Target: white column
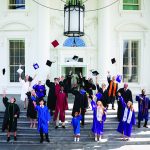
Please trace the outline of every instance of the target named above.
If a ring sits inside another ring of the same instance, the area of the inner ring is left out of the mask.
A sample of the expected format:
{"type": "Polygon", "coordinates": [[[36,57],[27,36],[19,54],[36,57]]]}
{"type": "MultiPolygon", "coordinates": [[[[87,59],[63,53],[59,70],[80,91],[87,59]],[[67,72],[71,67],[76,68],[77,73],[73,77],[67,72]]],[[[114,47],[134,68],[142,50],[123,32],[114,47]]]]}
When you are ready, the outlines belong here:
{"type": "MultiPolygon", "coordinates": [[[[113,19],[110,14],[111,14],[111,8],[106,8],[102,10],[99,10],[98,13],[98,70],[100,74],[100,78],[99,76],[101,82],[106,82],[107,76],[107,72],[109,69],[112,73],[111,59],[111,54],[110,54],[112,49],[111,46],[112,46],[111,35],[111,23],[113,19]]],[[[98,7],[100,8],[105,6],[111,3],[109,2],[111,1],[101,0],[99,1],[98,2],[98,7]]]]}
{"type": "MultiPolygon", "coordinates": [[[[46,60],[49,59],[50,59],[50,18],[49,9],[46,8],[41,6],[38,6],[38,10],[37,11],[38,15],[37,22],[37,48],[38,60],[40,67],[38,70],[38,72],[37,79],[44,80],[46,79],[46,76],[49,71],[47,70],[51,69],[47,66],[46,65],[46,60]]],[[[49,0],[39,0],[40,3],[44,5],[49,6],[49,0]]]]}

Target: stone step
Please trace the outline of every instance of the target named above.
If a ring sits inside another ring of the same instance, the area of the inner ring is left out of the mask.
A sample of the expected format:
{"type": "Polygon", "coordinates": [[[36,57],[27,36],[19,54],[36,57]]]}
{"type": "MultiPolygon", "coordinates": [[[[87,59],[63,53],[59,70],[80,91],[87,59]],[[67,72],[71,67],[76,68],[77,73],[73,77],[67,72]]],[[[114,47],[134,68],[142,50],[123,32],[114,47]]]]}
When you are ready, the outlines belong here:
{"type": "MultiPolygon", "coordinates": [[[[53,138],[57,137],[61,137],[60,136],[65,138],[69,137],[73,137],[73,131],[71,130],[58,130],[52,129],[54,130],[49,130],[49,136],[53,138]]],[[[21,137],[24,138],[28,139],[33,138],[39,138],[39,134],[37,130],[34,130],[34,132],[29,132],[23,131],[25,132],[19,131],[17,131],[17,136],[21,138],[21,137]]],[[[150,138],[150,131],[146,130],[148,131],[141,131],[133,130],[132,134],[132,138],[140,137],[141,138],[150,138]]],[[[115,138],[119,138],[121,137],[120,133],[119,133],[115,130],[114,130],[111,132],[107,130],[106,131],[104,130],[103,138],[107,138],[110,139],[115,138]]],[[[90,137],[94,137],[94,135],[91,130],[85,131],[81,130],[81,137],[85,137],[89,138],[90,137]]],[[[0,138],[1,138],[7,135],[6,133],[0,133],[0,138]]]]}
{"type": "MultiPolygon", "coordinates": [[[[60,127],[56,130],[54,126],[50,126],[49,128],[49,132],[55,133],[59,134],[59,132],[62,133],[62,132],[66,134],[74,132],[73,131],[73,130],[71,126],[66,126],[66,129],[62,129],[62,127],[60,127]]],[[[29,134],[32,133],[36,133],[37,131],[37,129],[36,128],[32,129],[34,128],[29,128],[29,126],[25,127],[21,126],[18,126],[18,133],[23,133],[21,134],[25,133],[29,134]]],[[[137,128],[137,126],[134,126],[132,130],[134,132],[139,133],[137,134],[141,133],[145,133],[146,135],[147,131],[149,131],[149,128],[143,128],[145,127],[137,128]]],[[[107,132],[111,134],[114,134],[115,130],[116,132],[117,126],[104,126],[104,132],[107,132]]],[[[87,133],[91,132],[91,125],[89,126],[81,127],[81,132],[85,134],[89,134],[87,133]]],[[[1,127],[0,129],[1,131],[1,127]]]]}
{"type": "MultiPolygon", "coordinates": [[[[115,111],[113,110],[107,110],[107,115],[116,115],[117,113],[116,109],[115,111]]],[[[88,109],[85,114],[88,115],[93,115],[93,111],[90,109],[88,109]]],[[[68,110],[64,113],[67,115],[71,115],[72,114],[72,110],[68,110]]],[[[22,111],[21,110],[20,115],[26,116],[27,111],[22,111]]],[[[0,111],[0,116],[3,116],[4,115],[4,111],[0,111]]],[[[135,114],[138,114],[138,112],[135,112],[135,114]]]]}
{"type": "MultiPolygon", "coordinates": [[[[121,138],[115,138],[111,140],[105,139],[101,139],[104,141],[100,143],[95,142],[93,137],[90,138],[82,137],[80,139],[80,143],[79,141],[78,145],[82,146],[85,145],[95,146],[98,145],[149,145],[150,143],[150,138],[131,138],[131,140],[127,141],[122,141],[121,138]]],[[[44,142],[44,146],[46,144],[52,146],[54,144],[56,146],[63,144],[63,146],[69,144],[71,147],[72,148],[71,144],[76,144],[73,140],[73,137],[71,138],[57,137],[59,138],[50,138],[51,142],[49,143],[44,142]]],[[[40,144],[38,137],[37,139],[32,138],[31,140],[27,141],[27,140],[22,138],[17,141],[14,142],[13,138],[12,136],[12,140],[8,143],[11,144],[32,144],[30,145],[36,144],[40,144]]],[[[0,140],[0,144],[4,143],[3,144],[7,143],[6,140],[6,138],[0,140]]]]}

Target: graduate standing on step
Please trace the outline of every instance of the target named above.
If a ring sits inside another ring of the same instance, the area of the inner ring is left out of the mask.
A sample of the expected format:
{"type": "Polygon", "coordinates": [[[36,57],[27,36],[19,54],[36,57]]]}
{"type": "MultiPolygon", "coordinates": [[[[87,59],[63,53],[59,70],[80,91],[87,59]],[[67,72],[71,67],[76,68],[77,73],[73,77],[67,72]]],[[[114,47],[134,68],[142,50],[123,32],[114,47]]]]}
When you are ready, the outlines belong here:
{"type": "Polygon", "coordinates": [[[27,97],[26,93],[29,92],[30,83],[29,80],[29,76],[27,75],[26,74],[25,79],[24,81],[21,77],[21,73],[19,76],[19,80],[22,85],[21,94],[21,99],[24,103],[24,109],[26,109],[26,104],[27,106],[26,102],[27,104],[27,97]]]}
{"type": "Polygon", "coordinates": [[[82,117],[79,112],[75,112],[74,116],[73,114],[74,118],[73,116],[71,123],[73,127],[74,133],[74,142],[79,142],[80,138],[80,122],[82,118],[82,117]]]}
{"type": "Polygon", "coordinates": [[[142,93],[140,95],[136,96],[136,101],[138,101],[138,128],[140,128],[141,122],[142,121],[145,119],[145,122],[143,127],[149,128],[147,126],[147,124],[149,116],[149,112],[148,111],[150,103],[150,101],[148,97],[146,96],[145,91],[146,90],[142,89],[142,93]]]}
{"type": "Polygon", "coordinates": [[[4,90],[3,97],[3,104],[4,104],[6,108],[3,121],[2,129],[3,133],[6,129],[7,131],[7,142],[11,141],[10,140],[10,133],[13,132],[14,132],[14,141],[17,141],[17,119],[19,118],[20,110],[18,105],[16,103],[15,105],[16,99],[13,97],[10,98],[10,102],[8,102],[8,98],[6,97],[6,93],[4,90]]]}
{"type": "Polygon", "coordinates": [[[55,128],[57,129],[59,125],[59,120],[61,120],[62,124],[62,128],[65,128],[65,110],[68,110],[68,97],[66,92],[65,94],[64,87],[65,86],[61,85],[60,90],[57,95],[56,107],[55,109],[54,120],[56,123],[56,124],[55,128]]]}
{"type": "Polygon", "coordinates": [[[54,78],[54,82],[52,82],[48,79],[50,78],[48,74],[46,82],[47,87],[48,85],[49,90],[47,102],[47,106],[50,110],[51,112],[51,116],[52,116],[56,106],[57,95],[60,90],[60,86],[58,80],[58,78],[54,78]]]}
{"type": "Polygon", "coordinates": [[[82,116],[82,120],[81,123],[83,127],[84,125],[84,118],[86,110],[88,106],[88,99],[86,93],[86,92],[81,85],[79,90],[78,92],[77,86],[73,86],[75,87],[71,89],[73,90],[71,90],[73,95],[75,96],[75,98],[72,112],[72,116],[74,116],[75,112],[80,112],[82,116]]]}
{"type": "Polygon", "coordinates": [[[114,76],[112,77],[112,81],[111,79],[111,75],[109,74],[109,70],[108,73],[107,79],[109,84],[108,88],[108,92],[109,100],[112,105],[112,109],[115,110],[114,105],[117,94],[118,85],[115,80],[116,80],[116,77],[114,76]]]}
{"type": "Polygon", "coordinates": [[[118,102],[117,100],[118,106],[117,117],[119,122],[120,122],[123,116],[124,110],[124,103],[125,103],[124,99],[121,95],[121,93],[118,93],[118,102]]]}
{"type": "Polygon", "coordinates": [[[106,88],[106,84],[104,83],[103,82],[101,87],[100,87],[97,80],[97,76],[96,79],[96,84],[98,93],[101,93],[102,95],[101,101],[102,101],[104,107],[107,108],[108,108],[109,100],[108,94],[108,90],[106,88]]]}
{"type": "Polygon", "coordinates": [[[124,100],[127,105],[127,102],[130,100],[133,104],[132,94],[131,90],[128,88],[128,84],[126,83],[124,83],[124,87],[119,89],[118,92],[119,93],[120,93],[124,100]]]}
{"type": "Polygon", "coordinates": [[[124,109],[124,114],[123,112],[122,118],[118,126],[117,131],[121,133],[123,136],[123,140],[128,140],[131,135],[132,131],[132,126],[136,124],[135,115],[134,108],[133,110],[133,105],[131,101],[128,101],[127,105],[124,101],[122,101],[122,105],[124,109]]]}
{"type": "Polygon", "coordinates": [[[45,103],[43,98],[42,97],[39,101],[39,105],[36,105],[36,102],[34,102],[35,109],[38,113],[38,131],[40,134],[41,140],[40,138],[40,143],[43,143],[44,138],[43,137],[43,133],[45,133],[47,143],[48,142],[50,142],[48,135],[48,127],[51,117],[49,112],[47,106],[44,105],[44,103],[45,103]]]}
{"type": "MultiPolygon", "coordinates": [[[[128,84],[126,83],[124,83],[124,87],[119,89],[118,92],[118,97],[122,96],[120,97],[122,97],[124,102],[127,104],[127,102],[130,100],[133,104],[132,93],[130,89],[128,89],[128,84]]],[[[117,115],[118,120],[120,121],[121,117],[120,117],[122,113],[122,109],[123,111],[122,106],[122,105],[118,99],[117,104],[118,104],[117,115]]]]}
{"type": "Polygon", "coordinates": [[[38,103],[38,97],[36,95],[35,90],[32,90],[30,95],[28,95],[28,101],[29,99],[28,104],[27,113],[27,117],[30,118],[30,128],[35,128],[36,126],[37,112],[34,107],[34,103],[35,101],[37,105],[38,103]]]}
{"type": "Polygon", "coordinates": [[[106,119],[106,109],[103,105],[101,101],[98,100],[96,103],[93,99],[91,102],[91,104],[93,112],[93,120],[92,131],[95,135],[95,141],[101,142],[101,137],[103,134],[104,123],[106,119]]]}
{"type": "Polygon", "coordinates": [[[19,81],[22,85],[21,94],[21,98],[20,98],[24,103],[24,109],[26,109],[27,101],[27,95],[30,91],[32,88],[31,87],[31,83],[34,79],[36,76],[36,74],[33,78],[28,75],[26,75],[24,81],[21,77],[21,72],[19,72],[19,81]]]}

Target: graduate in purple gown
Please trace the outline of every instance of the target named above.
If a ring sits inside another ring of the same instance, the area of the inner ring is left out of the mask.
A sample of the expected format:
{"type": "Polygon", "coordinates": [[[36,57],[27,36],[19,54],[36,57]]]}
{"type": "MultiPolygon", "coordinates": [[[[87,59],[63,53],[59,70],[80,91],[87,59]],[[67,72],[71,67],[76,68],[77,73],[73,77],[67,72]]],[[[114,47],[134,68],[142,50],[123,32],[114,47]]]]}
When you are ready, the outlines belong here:
{"type": "Polygon", "coordinates": [[[93,120],[92,131],[95,135],[95,141],[101,142],[99,141],[101,141],[101,137],[103,134],[104,121],[106,120],[106,109],[103,105],[101,101],[98,100],[96,103],[93,99],[91,102],[91,104],[93,112],[93,120]]]}
{"type": "Polygon", "coordinates": [[[45,85],[42,85],[40,80],[37,85],[36,83],[33,87],[33,88],[35,91],[38,98],[41,98],[45,97],[46,93],[45,85]]]}
{"type": "Polygon", "coordinates": [[[40,138],[40,143],[43,143],[43,133],[45,133],[47,143],[48,142],[50,142],[48,135],[48,125],[51,118],[50,114],[48,110],[48,107],[44,105],[44,100],[43,98],[39,100],[39,104],[41,105],[36,105],[36,102],[34,102],[35,109],[38,113],[38,131],[40,134],[41,140],[40,138]]]}
{"type": "Polygon", "coordinates": [[[79,142],[80,138],[80,122],[82,119],[82,117],[79,112],[75,112],[73,119],[72,117],[72,122],[71,123],[73,127],[74,133],[74,142],[79,142]]]}
{"type": "Polygon", "coordinates": [[[136,124],[135,115],[134,108],[133,110],[133,105],[131,101],[128,101],[127,105],[123,100],[122,102],[122,107],[124,107],[124,112],[121,120],[118,126],[117,131],[122,134],[123,134],[123,140],[128,140],[131,135],[132,130],[132,126],[136,124]]]}
{"type": "Polygon", "coordinates": [[[140,124],[142,120],[143,121],[144,118],[145,120],[145,122],[143,127],[149,128],[147,126],[148,118],[149,118],[148,114],[149,114],[148,110],[150,101],[148,97],[146,97],[145,92],[144,88],[143,90],[142,88],[142,93],[140,95],[136,96],[136,101],[138,101],[138,128],[140,128],[140,124]]]}

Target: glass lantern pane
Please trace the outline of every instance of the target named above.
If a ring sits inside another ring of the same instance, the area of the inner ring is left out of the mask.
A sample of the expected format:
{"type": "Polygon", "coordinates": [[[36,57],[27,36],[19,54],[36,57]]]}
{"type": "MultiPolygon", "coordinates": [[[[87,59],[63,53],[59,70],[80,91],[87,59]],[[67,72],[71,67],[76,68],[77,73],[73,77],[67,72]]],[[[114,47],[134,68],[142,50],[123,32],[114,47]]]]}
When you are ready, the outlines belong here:
{"type": "Polygon", "coordinates": [[[70,12],[70,31],[78,31],[79,29],[79,13],[78,8],[76,8],[71,11],[70,12]]]}

